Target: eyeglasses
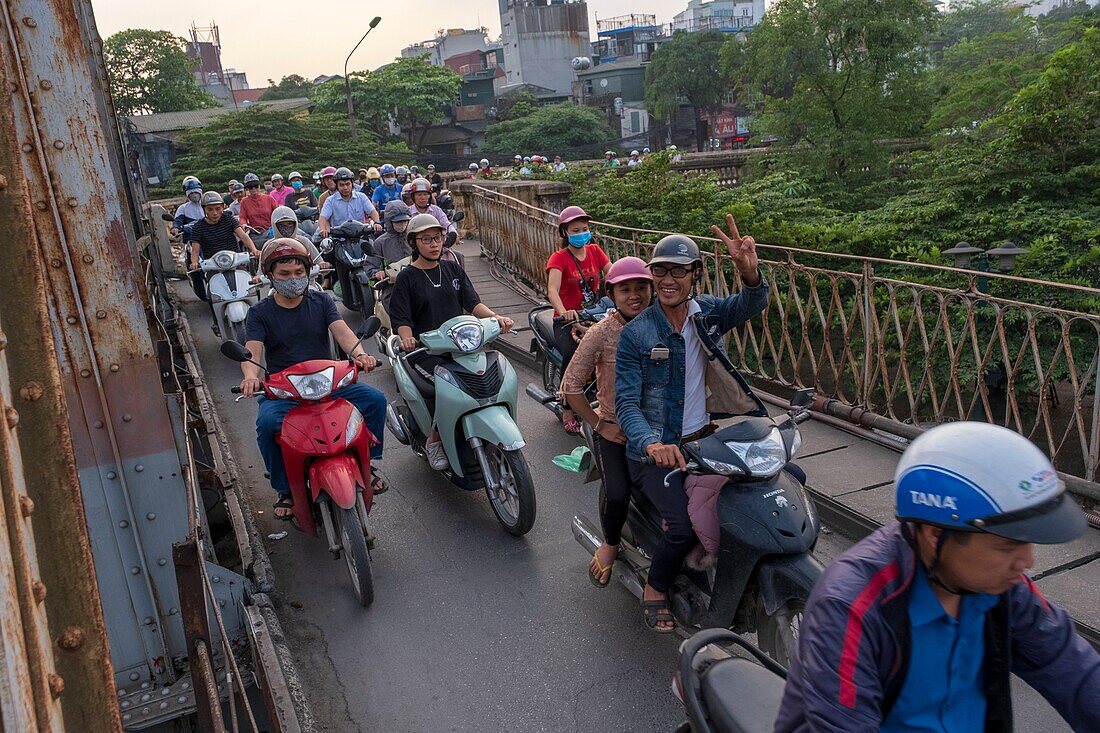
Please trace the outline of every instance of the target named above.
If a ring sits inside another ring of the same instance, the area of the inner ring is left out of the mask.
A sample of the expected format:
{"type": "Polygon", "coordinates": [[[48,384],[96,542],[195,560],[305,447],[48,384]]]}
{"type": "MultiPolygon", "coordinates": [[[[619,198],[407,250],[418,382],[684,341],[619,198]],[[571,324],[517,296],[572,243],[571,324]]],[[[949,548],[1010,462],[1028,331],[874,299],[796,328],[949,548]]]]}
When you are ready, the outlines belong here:
{"type": "Polygon", "coordinates": [[[429,244],[439,244],[444,241],[444,237],[441,235],[435,235],[437,236],[421,237],[418,238],[419,243],[428,245],[429,244]]]}
{"type": "Polygon", "coordinates": [[[670,275],[675,278],[681,278],[685,277],[691,273],[694,269],[684,266],[677,266],[669,267],[661,265],[655,265],[650,268],[653,276],[659,278],[670,275]]]}

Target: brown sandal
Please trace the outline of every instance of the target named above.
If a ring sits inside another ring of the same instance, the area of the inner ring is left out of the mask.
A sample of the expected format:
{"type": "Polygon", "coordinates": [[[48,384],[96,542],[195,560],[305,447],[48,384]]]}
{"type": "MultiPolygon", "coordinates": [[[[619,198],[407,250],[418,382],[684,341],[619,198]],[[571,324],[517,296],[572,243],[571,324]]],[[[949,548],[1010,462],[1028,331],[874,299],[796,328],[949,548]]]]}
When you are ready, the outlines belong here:
{"type": "Polygon", "coordinates": [[[650,629],[658,633],[672,633],[675,629],[675,619],[671,611],[671,607],[668,599],[660,599],[656,600],[644,600],[641,602],[645,624],[650,629]],[[657,625],[661,623],[672,623],[673,625],[669,627],[661,627],[657,625]]]}

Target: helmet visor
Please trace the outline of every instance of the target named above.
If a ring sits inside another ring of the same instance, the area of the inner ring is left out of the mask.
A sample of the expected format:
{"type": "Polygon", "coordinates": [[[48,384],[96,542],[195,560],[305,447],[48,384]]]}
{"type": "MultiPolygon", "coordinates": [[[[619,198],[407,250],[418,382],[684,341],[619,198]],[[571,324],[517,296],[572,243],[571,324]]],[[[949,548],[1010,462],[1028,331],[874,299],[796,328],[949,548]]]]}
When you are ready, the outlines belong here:
{"type": "Polygon", "coordinates": [[[1071,541],[1081,536],[1087,528],[1087,522],[1083,512],[1067,492],[1063,491],[1057,497],[1038,505],[1003,514],[984,520],[972,520],[971,525],[980,530],[1015,541],[1039,544],[1059,544],[1071,541]]]}

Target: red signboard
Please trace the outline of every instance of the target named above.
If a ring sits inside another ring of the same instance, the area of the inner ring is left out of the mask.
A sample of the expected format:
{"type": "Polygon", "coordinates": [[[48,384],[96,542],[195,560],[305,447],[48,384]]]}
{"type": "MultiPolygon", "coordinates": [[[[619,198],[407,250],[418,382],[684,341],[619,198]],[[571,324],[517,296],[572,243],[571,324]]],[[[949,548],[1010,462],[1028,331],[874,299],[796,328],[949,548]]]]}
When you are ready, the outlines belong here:
{"type": "Polygon", "coordinates": [[[740,137],[748,134],[746,119],[747,118],[726,113],[724,113],[711,118],[711,137],[718,138],[740,137]]]}

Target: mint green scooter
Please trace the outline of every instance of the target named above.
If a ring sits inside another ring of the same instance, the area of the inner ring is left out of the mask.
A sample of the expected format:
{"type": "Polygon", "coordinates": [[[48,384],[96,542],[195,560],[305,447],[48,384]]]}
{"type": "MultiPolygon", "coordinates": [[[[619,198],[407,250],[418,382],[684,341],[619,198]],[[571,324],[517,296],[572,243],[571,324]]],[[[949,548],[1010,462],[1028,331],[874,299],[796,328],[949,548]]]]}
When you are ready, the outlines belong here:
{"type": "Polygon", "coordinates": [[[522,451],[525,444],[517,424],[518,375],[506,358],[497,351],[487,351],[485,347],[501,334],[498,321],[466,315],[449,319],[439,329],[420,335],[422,347],[406,355],[401,352],[399,336],[391,335],[384,349],[391,362],[401,400],[387,406],[387,427],[395,438],[425,458],[425,441],[432,431],[433,419],[426,400],[435,397],[435,421],[450,465],[442,473],[455,485],[471,492],[485,487],[491,507],[505,530],[520,537],[532,528],[536,512],[536,499],[529,468],[522,451]],[[421,352],[450,358],[435,369],[434,383],[424,379],[406,359],[421,352]]]}

